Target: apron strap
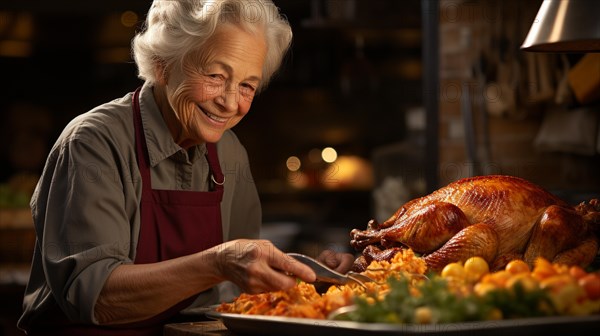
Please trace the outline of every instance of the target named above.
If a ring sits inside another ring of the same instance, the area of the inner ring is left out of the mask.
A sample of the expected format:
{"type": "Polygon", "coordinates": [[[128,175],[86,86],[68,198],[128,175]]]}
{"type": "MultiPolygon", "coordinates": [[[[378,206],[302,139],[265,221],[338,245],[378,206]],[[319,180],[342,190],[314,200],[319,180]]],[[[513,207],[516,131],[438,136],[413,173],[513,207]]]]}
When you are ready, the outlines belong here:
{"type": "Polygon", "coordinates": [[[209,164],[210,169],[211,179],[214,185],[214,190],[222,190],[225,182],[225,177],[222,172],[218,158],[216,144],[214,143],[206,143],[207,152],[206,156],[209,164]]]}
{"type": "Polygon", "coordinates": [[[135,91],[133,96],[134,124],[136,149],[137,153],[136,158],[139,170],[142,177],[142,193],[144,193],[151,197],[151,189],[152,191],[149,160],[149,156],[145,137],[143,134],[143,129],[139,101],[139,95],[142,87],[138,87],[135,91]]]}

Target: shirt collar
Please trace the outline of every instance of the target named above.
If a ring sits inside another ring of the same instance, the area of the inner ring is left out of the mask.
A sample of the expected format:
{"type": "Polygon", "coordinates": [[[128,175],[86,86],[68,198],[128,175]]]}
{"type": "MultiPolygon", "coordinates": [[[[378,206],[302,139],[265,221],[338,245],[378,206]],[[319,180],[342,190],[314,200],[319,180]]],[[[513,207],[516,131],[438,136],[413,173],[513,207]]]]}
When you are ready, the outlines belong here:
{"type": "MultiPolygon", "coordinates": [[[[185,152],[179,145],[175,143],[169,130],[164,120],[161,112],[154,98],[152,84],[144,83],[141,90],[139,99],[142,124],[147,145],[150,164],[153,167],[165,159],[174,155],[179,152],[185,152]]],[[[191,157],[193,161],[202,156],[206,150],[204,145],[200,146],[195,146],[190,149],[191,157]]]]}

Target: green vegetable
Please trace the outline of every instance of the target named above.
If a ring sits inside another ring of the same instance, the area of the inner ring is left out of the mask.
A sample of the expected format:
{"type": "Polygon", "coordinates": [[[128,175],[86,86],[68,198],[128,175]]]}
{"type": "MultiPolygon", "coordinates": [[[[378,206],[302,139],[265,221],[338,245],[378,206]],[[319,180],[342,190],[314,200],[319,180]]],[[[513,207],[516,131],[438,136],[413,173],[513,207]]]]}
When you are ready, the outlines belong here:
{"type": "Polygon", "coordinates": [[[526,290],[521,283],[516,283],[512,289],[499,289],[488,292],[483,298],[485,303],[500,309],[505,319],[506,318],[537,317],[543,316],[556,315],[557,313],[552,301],[546,291],[541,289],[530,290],[526,290]]]}
{"type": "Polygon", "coordinates": [[[513,290],[507,289],[501,289],[495,290],[482,297],[472,294],[461,296],[452,292],[448,287],[446,280],[440,277],[432,276],[429,281],[420,282],[417,286],[418,291],[421,295],[411,295],[411,286],[409,280],[403,278],[389,277],[390,292],[381,300],[377,300],[377,293],[370,295],[370,299],[358,297],[355,301],[357,309],[348,313],[346,319],[359,322],[412,324],[417,323],[452,323],[470,321],[479,321],[488,319],[494,310],[500,310],[503,316],[512,318],[550,315],[554,313],[551,300],[546,292],[542,290],[538,290],[527,292],[520,285],[516,285],[513,290]]]}

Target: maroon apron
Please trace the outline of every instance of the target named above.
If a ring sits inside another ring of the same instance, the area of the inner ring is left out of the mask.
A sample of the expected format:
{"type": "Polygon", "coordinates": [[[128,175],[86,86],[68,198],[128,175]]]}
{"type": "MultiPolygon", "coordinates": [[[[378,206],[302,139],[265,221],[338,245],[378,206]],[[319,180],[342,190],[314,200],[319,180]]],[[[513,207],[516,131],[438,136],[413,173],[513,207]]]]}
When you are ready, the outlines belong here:
{"type": "MultiPolygon", "coordinates": [[[[215,144],[207,143],[207,158],[209,165],[213,190],[208,192],[161,190],[152,189],[147,146],[143,131],[139,102],[139,87],[133,95],[133,105],[137,159],[142,181],[141,216],[141,224],[135,260],[135,264],[153,263],[195,253],[213,247],[223,242],[222,235],[220,204],[222,199],[224,178],[219,163],[215,144]]],[[[46,326],[40,326],[42,330],[30,330],[29,335],[68,335],[114,336],[118,335],[139,336],[162,336],[164,324],[193,302],[194,296],[147,320],[119,326],[64,325],[57,328],[46,326]]]]}

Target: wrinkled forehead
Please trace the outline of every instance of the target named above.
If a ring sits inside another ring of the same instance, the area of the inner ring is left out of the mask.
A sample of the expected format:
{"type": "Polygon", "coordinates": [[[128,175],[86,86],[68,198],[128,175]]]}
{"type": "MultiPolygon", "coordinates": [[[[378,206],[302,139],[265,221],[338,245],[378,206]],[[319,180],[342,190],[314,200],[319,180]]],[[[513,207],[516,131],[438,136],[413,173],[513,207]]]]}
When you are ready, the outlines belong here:
{"type": "Polygon", "coordinates": [[[187,53],[183,60],[183,67],[193,69],[197,71],[202,71],[212,62],[219,57],[232,58],[245,58],[245,65],[250,66],[254,65],[260,67],[258,75],[261,75],[263,65],[264,65],[267,44],[264,32],[259,30],[249,31],[238,25],[226,24],[218,27],[208,39],[201,41],[187,53]]]}

